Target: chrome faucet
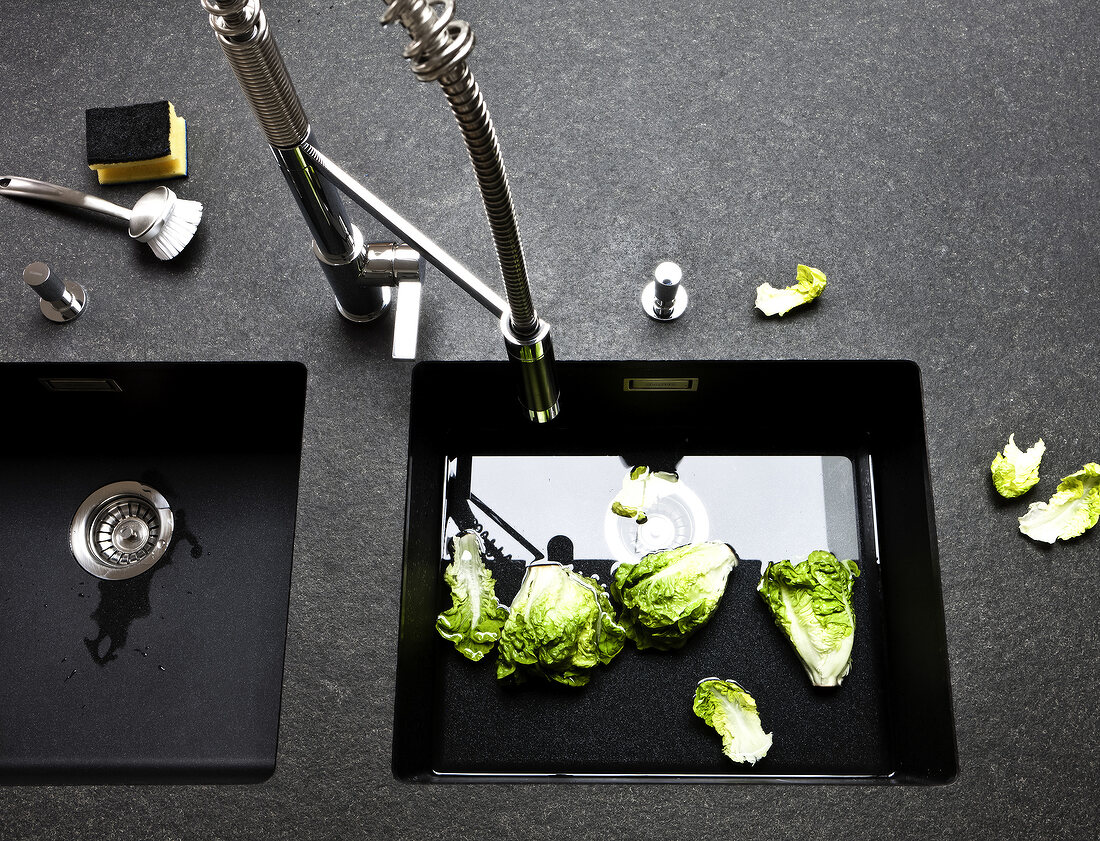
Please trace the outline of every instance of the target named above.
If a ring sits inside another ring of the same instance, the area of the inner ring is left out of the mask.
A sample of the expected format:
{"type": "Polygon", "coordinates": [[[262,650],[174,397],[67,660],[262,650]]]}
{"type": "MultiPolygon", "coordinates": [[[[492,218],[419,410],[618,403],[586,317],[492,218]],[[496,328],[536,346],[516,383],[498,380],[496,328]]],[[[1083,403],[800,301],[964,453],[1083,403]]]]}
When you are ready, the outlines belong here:
{"type": "Polygon", "coordinates": [[[395,355],[413,357],[420,286],[427,262],[464,289],[498,319],[508,355],[518,374],[520,399],[532,421],[548,422],[558,414],[558,395],[549,325],[540,319],[534,308],[507,178],[491,118],[466,60],[475,42],[468,23],[454,18],[454,0],[384,0],[383,24],[401,22],[411,39],[403,53],[419,80],[440,83],[459,125],[476,174],[506,290],[506,301],[428,237],[320,151],[312,129],[280,55],[259,0],[201,0],[220,45],[248,101],[312,235],[314,253],[331,286],[339,312],[350,321],[371,322],[386,313],[397,287],[397,314],[394,342],[395,355]],[[348,216],[341,196],[347,196],[402,241],[368,244],[348,216]]]}

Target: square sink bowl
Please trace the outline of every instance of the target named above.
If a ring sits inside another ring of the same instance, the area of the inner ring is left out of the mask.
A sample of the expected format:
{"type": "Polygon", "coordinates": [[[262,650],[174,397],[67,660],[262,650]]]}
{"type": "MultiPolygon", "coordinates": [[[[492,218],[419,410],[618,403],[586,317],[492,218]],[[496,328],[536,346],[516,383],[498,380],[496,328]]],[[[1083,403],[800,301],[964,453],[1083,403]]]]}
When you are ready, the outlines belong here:
{"type": "Polygon", "coordinates": [[[306,369],[298,363],[8,364],[0,366],[0,384],[11,412],[0,458],[0,688],[0,781],[10,784],[60,783],[253,782],[270,777],[275,767],[306,385],[306,369]]]}
{"type": "Polygon", "coordinates": [[[533,425],[514,396],[513,373],[506,364],[420,363],[414,372],[392,764],[397,779],[425,782],[947,783],[956,775],[956,749],[919,370],[906,361],[559,362],[561,413],[552,423],[533,425]],[[471,528],[481,535],[499,601],[507,605],[517,592],[527,563],[540,557],[565,563],[606,583],[616,562],[636,560],[646,553],[705,539],[731,544],[739,558],[713,617],[677,652],[639,651],[631,642],[584,687],[565,687],[534,677],[518,687],[496,680],[495,652],[474,663],[435,631],[436,616],[452,602],[441,572],[451,559],[450,538],[471,528]],[[858,562],[853,601],[856,623],[852,671],[838,688],[815,689],[755,589],[766,561],[803,560],[818,548],[858,562]],[[735,680],[753,695],[774,745],[755,765],[737,764],[724,757],[719,736],[692,713],[695,686],[708,676],[735,680]],[[641,465],[678,474],[678,481],[649,508],[645,525],[613,514],[609,506],[632,467],[641,465]]]}

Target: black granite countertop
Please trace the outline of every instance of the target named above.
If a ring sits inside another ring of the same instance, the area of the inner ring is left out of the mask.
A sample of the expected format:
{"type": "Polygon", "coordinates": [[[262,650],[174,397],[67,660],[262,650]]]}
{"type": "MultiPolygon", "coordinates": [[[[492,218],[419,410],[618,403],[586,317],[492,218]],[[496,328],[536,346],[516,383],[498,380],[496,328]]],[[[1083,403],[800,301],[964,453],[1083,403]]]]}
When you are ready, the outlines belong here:
{"type": "MultiPolygon", "coordinates": [[[[99,188],[84,162],[84,109],[169,98],[188,122],[190,176],[171,186],[207,207],[199,237],[178,259],[166,264],[97,218],[0,202],[0,361],[299,360],[309,374],[278,766],[270,781],[252,786],[6,787],[0,790],[0,838],[683,838],[1090,838],[1099,834],[1097,532],[1048,548],[1018,534],[1015,519],[1067,474],[1100,457],[1096,374],[1100,317],[1100,16],[1092,0],[939,3],[789,2],[545,4],[459,0],[478,38],[471,62],[499,130],[540,314],[553,325],[561,359],[913,359],[921,368],[959,754],[959,777],[949,786],[526,785],[426,786],[395,781],[390,764],[411,363],[390,359],[390,319],[368,328],[341,319],[282,179],[197,2],[116,4],[2,2],[0,172],[40,178],[133,202],[143,185],[99,188]],[[989,461],[1014,431],[1022,444],[1045,439],[1044,483],[1021,503],[1003,504],[990,489],[989,461]],[[78,322],[60,327],[42,318],[20,272],[33,260],[87,286],[91,306],[78,322]],[[757,284],[788,285],[799,262],[825,270],[829,287],[817,304],[778,320],[753,312],[757,284]],[[646,319],[637,298],[657,263],[670,258],[681,264],[692,305],[677,323],[646,319]]],[[[465,150],[438,86],[418,84],[400,57],[405,33],[378,27],[381,3],[267,1],[264,5],[317,136],[331,155],[483,278],[497,277],[494,254],[465,150]]],[[[502,359],[498,329],[476,304],[435,271],[424,288],[419,360],[502,359]]],[[[735,397],[738,411],[765,410],[735,397]]],[[[382,233],[364,217],[368,239],[382,233]]]]}

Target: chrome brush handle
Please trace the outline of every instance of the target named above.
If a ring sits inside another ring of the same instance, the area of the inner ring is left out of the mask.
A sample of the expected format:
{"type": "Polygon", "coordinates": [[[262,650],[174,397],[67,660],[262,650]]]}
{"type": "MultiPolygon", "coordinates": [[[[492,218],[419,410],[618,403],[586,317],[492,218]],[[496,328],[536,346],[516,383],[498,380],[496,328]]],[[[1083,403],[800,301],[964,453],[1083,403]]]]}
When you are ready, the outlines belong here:
{"type": "Polygon", "coordinates": [[[45,201],[93,211],[126,221],[131,220],[132,210],[91,195],[44,181],[16,176],[1,176],[0,181],[0,195],[45,201]]]}

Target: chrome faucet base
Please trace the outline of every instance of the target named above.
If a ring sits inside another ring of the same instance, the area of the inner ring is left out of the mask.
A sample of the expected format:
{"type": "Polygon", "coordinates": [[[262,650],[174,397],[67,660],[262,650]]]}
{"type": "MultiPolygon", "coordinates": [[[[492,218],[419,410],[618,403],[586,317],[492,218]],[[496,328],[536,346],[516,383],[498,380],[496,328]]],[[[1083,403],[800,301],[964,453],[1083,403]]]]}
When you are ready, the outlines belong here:
{"type": "Polygon", "coordinates": [[[351,225],[352,249],[350,255],[338,257],[324,253],[314,239],[312,249],[331,287],[338,312],[345,318],[358,324],[373,321],[384,315],[390,304],[392,295],[388,286],[396,282],[395,276],[388,273],[383,277],[370,269],[371,257],[369,248],[363,241],[362,234],[356,226],[351,225]]]}
{"type": "Polygon", "coordinates": [[[356,313],[346,310],[338,297],[334,295],[334,303],[339,314],[345,319],[350,322],[359,324],[372,322],[385,315],[391,305],[393,297],[392,291],[386,287],[380,287],[376,289],[379,294],[379,303],[375,310],[364,313],[356,313]]]}
{"type": "Polygon", "coordinates": [[[509,310],[507,302],[414,225],[309,143],[304,143],[300,150],[303,157],[322,179],[330,183],[382,224],[393,234],[415,248],[426,261],[466,291],[496,318],[509,310]]]}

